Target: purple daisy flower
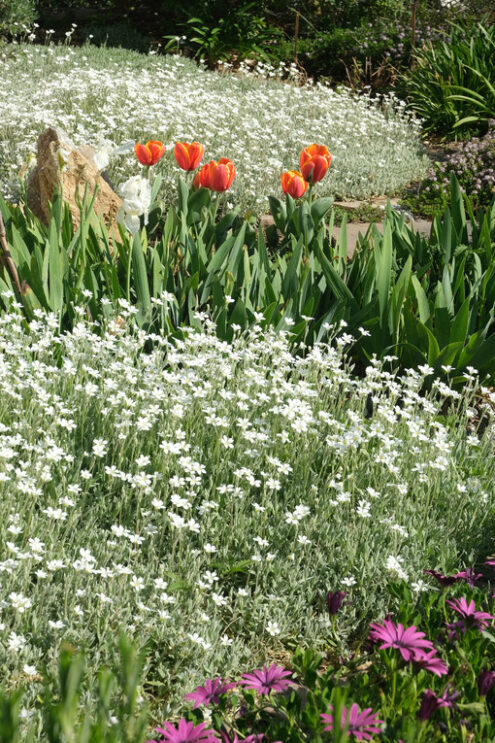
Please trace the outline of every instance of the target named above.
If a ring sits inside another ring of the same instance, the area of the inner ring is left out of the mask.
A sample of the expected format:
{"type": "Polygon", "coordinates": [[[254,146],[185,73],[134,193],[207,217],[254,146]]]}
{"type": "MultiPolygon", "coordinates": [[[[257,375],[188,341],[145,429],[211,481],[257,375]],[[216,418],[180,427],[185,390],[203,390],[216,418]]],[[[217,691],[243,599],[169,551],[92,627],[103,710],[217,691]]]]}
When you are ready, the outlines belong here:
{"type": "Polygon", "coordinates": [[[426,689],[423,695],[419,711],[418,712],[418,719],[423,720],[428,720],[431,716],[439,707],[439,699],[435,693],[431,689],[426,689]]]}
{"type": "Polygon", "coordinates": [[[461,696],[460,692],[454,690],[450,691],[452,684],[448,683],[443,692],[441,697],[438,698],[439,706],[450,709],[454,709],[455,705],[455,701],[461,696]]]}
{"type": "Polygon", "coordinates": [[[486,612],[476,610],[474,599],[467,603],[466,597],[461,597],[460,599],[448,600],[445,602],[461,616],[465,627],[474,627],[479,629],[482,631],[488,627],[494,619],[493,616],[486,612]]]}
{"type": "Polygon", "coordinates": [[[193,710],[203,704],[206,706],[210,704],[218,705],[220,702],[220,697],[228,691],[236,686],[236,684],[227,680],[224,680],[219,677],[215,679],[207,679],[203,686],[199,686],[192,692],[184,695],[184,698],[188,700],[194,701],[193,710]]]}
{"type": "Polygon", "coordinates": [[[455,700],[460,696],[460,692],[454,691],[456,690],[448,691],[452,688],[450,683],[444,689],[442,696],[437,696],[432,690],[428,689],[424,692],[420,708],[418,712],[418,718],[421,720],[428,720],[437,709],[442,708],[454,709],[455,705],[455,700]]]}
{"type": "Polygon", "coordinates": [[[465,580],[470,586],[472,588],[474,587],[474,583],[482,577],[483,577],[481,573],[475,573],[474,568],[468,568],[465,570],[457,573],[454,577],[458,580],[465,580]]]}
{"type": "Polygon", "coordinates": [[[427,653],[420,651],[415,653],[412,660],[418,667],[431,672],[438,676],[444,675],[448,673],[448,667],[445,661],[436,655],[437,651],[434,649],[427,653]]]}
{"type": "MultiPolygon", "coordinates": [[[[263,743],[265,737],[263,733],[256,734],[252,734],[245,738],[239,739],[235,732],[228,734],[224,732],[220,732],[221,738],[222,743],[263,743]]],[[[273,743],[282,743],[281,741],[277,741],[273,743]]]]}
{"type": "Polygon", "coordinates": [[[218,739],[215,732],[210,729],[205,729],[206,723],[201,723],[195,726],[193,722],[189,722],[181,718],[177,727],[166,721],[163,724],[165,728],[156,728],[157,732],[161,733],[163,737],[159,743],[218,743],[218,739]]]}
{"type": "Polygon", "coordinates": [[[252,689],[263,695],[267,695],[273,691],[282,692],[294,684],[286,679],[292,673],[274,664],[272,664],[268,669],[265,665],[262,670],[256,670],[250,673],[244,673],[239,683],[248,689],[252,689]]]}
{"type": "Polygon", "coordinates": [[[396,625],[387,618],[383,625],[375,624],[370,624],[370,639],[377,643],[383,641],[379,649],[385,649],[390,647],[398,649],[406,662],[412,660],[418,651],[429,651],[434,649],[431,641],[427,640],[423,632],[417,631],[416,626],[405,628],[400,622],[396,625]]]}
{"type": "MultiPolygon", "coordinates": [[[[383,730],[377,725],[381,725],[385,721],[377,719],[377,714],[373,712],[370,707],[360,712],[357,704],[353,703],[349,710],[344,706],[342,710],[340,726],[341,730],[348,724],[347,736],[353,735],[357,740],[371,740],[373,734],[380,734],[383,730]]],[[[322,722],[329,723],[324,729],[324,731],[333,731],[334,721],[332,714],[321,714],[322,722]]],[[[329,709],[333,711],[333,706],[329,709]]]]}
{"type": "Polygon", "coordinates": [[[236,733],[234,732],[230,734],[224,731],[220,731],[220,738],[222,742],[223,743],[240,743],[239,739],[236,733]]]}
{"type": "Polygon", "coordinates": [[[434,570],[424,570],[424,573],[430,575],[436,579],[442,586],[447,587],[458,581],[454,576],[446,576],[434,570]]]}

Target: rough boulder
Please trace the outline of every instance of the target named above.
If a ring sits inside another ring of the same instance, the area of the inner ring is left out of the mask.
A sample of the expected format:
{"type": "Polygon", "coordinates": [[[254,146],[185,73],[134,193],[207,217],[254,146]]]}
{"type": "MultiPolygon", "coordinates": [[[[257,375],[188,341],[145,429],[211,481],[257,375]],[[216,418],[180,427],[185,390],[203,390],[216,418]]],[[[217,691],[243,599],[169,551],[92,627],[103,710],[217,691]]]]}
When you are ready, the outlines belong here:
{"type": "Polygon", "coordinates": [[[114,223],[116,214],[122,202],[120,198],[101,174],[93,159],[94,153],[91,147],[84,146],[77,148],[67,134],[62,129],[49,127],[39,136],[37,146],[37,163],[29,176],[27,186],[27,204],[31,211],[47,225],[49,218],[49,201],[53,200],[54,188],[62,189],[63,199],[69,206],[74,224],[78,228],[80,221],[80,211],[77,202],[82,200],[86,186],[89,199],[98,188],[94,206],[95,212],[103,217],[108,227],[114,223]]]}

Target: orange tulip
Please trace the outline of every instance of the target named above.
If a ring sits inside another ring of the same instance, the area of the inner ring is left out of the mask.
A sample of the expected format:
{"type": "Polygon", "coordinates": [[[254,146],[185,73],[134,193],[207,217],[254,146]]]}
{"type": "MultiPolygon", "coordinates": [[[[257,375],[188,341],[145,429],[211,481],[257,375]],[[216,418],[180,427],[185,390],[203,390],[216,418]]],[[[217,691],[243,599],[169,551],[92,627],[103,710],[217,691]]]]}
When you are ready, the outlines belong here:
{"type": "Polygon", "coordinates": [[[165,146],[159,141],[155,141],[151,140],[144,144],[136,143],[134,147],[135,153],[137,158],[140,163],[146,166],[151,166],[157,163],[163,156],[165,152],[165,146]]]}
{"type": "Polygon", "coordinates": [[[234,177],[236,173],[236,169],[233,163],[227,158],[221,158],[218,162],[211,161],[203,166],[200,172],[200,185],[215,191],[222,192],[226,191],[231,185],[234,177]]]}
{"type": "Polygon", "coordinates": [[[195,175],[193,180],[192,183],[192,188],[193,190],[197,190],[201,187],[200,172],[199,170],[195,175]]]}
{"type": "Polygon", "coordinates": [[[175,158],[179,167],[186,171],[191,171],[197,168],[201,160],[204,153],[204,146],[198,142],[188,143],[177,142],[174,149],[175,158]]]}
{"type": "Polygon", "coordinates": [[[301,172],[306,181],[316,183],[322,179],[328,170],[332,157],[324,145],[313,144],[302,150],[300,157],[300,166],[301,172]]]}
{"type": "Polygon", "coordinates": [[[300,198],[306,191],[308,187],[308,184],[303,177],[302,174],[294,170],[289,171],[281,174],[281,183],[284,193],[289,195],[294,198],[300,198]]]}

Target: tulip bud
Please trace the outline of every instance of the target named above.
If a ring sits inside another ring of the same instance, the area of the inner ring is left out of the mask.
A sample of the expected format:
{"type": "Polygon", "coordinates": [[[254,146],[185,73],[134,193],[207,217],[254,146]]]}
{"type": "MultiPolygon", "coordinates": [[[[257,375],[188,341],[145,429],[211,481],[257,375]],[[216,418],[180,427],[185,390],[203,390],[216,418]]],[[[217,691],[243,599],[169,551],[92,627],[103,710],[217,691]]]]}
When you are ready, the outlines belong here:
{"type": "Polygon", "coordinates": [[[289,194],[293,198],[299,198],[304,195],[308,187],[308,183],[304,179],[301,173],[294,170],[281,173],[281,182],[282,188],[285,194],[289,194]]]}

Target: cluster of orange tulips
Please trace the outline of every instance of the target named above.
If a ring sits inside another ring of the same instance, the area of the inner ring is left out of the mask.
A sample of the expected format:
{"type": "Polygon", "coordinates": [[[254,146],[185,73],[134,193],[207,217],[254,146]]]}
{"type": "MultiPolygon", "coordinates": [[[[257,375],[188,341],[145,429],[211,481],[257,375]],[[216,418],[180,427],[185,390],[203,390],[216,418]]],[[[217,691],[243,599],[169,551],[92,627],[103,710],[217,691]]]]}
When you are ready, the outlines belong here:
{"type": "MultiPolygon", "coordinates": [[[[196,175],[193,181],[193,188],[203,187],[218,192],[223,192],[229,189],[236,173],[236,169],[233,163],[227,158],[221,158],[218,162],[213,160],[203,165],[201,169],[196,175]]],[[[204,145],[197,142],[189,143],[177,142],[174,149],[174,156],[179,167],[188,172],[195,170],[199,165],[204,153],[204,145]]],[[[157,163],[163,156],[165,152],[165,147],[160,141],[150,141],[145,144],[135,143],[135,153],[138,161],[145,166],[151,166],[157,163]]]]}
{"type": "Polygon", "coordinates": [[[284,193],[296,198],[302,197],[308,188],[309,184],[313,184],[319,182],[325,175],[329,167],[332,157],[324,145],[313,144],[303,149],[300,155],[300,171],[292,170],[285,172],[281,174],[281,183],[284,193]]]}
{"type": "MultiPolygon", "coordinates": [[[[329,167],[332,157],[324,145],[313,144],[303,149],[300,156],[300,171],[291,170],[281,174],[281,183],[284,193],[296,198],[302,197],[310,185],[319,182],[325,175],[329,167]]],[[[236,173],[236,169],[233,163],[227,158],[222,158],[218,161],[211,161],[203,165],[193,180],[193,188],[203,187],[214,191],[223,192],[229,189],[236,173]]],[[[188,172],[198,168],[204,153],[204,146],[197,142],[189,143],[177,142],[174,149],[174,155],[179,167],[188,172]]],[[[135,143],[135,153],[139,162],[146,166],[152,166],[162,158],[165,152],[165,146],[159,141],[150,141],[145,144],[135,143]]]]}

